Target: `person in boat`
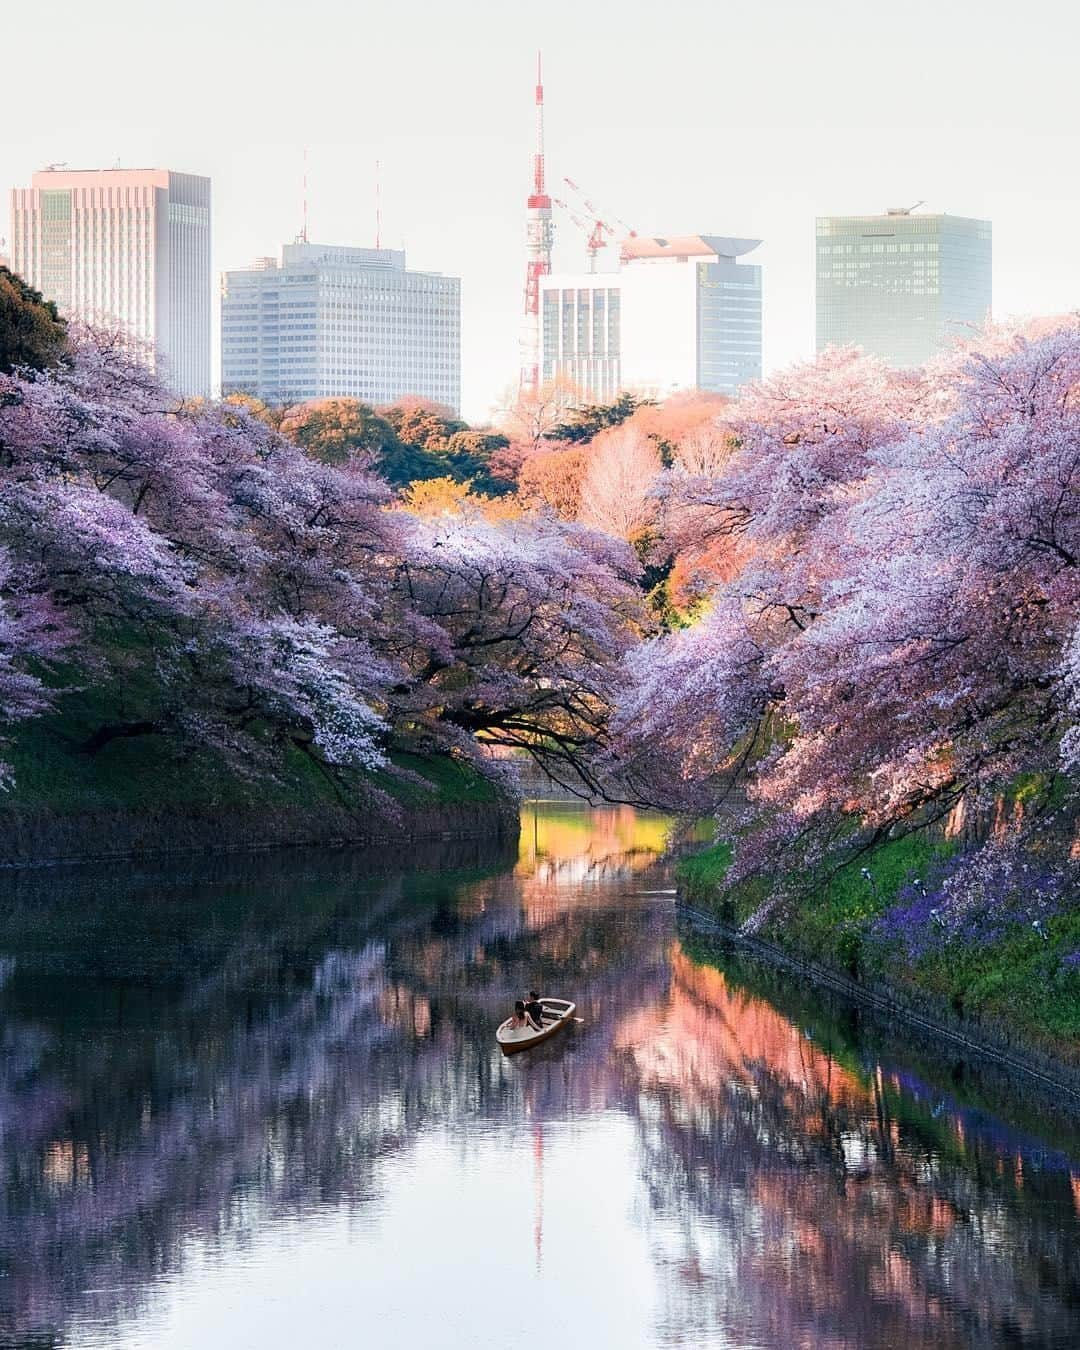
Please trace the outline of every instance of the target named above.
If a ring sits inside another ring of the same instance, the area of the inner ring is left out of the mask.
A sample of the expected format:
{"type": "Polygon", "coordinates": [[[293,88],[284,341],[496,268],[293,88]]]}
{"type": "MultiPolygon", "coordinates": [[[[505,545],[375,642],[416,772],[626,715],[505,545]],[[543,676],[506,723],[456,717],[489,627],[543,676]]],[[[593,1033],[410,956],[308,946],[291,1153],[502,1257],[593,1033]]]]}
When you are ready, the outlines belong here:
{"type": "Polygon", "coordinates": [[[528,999],[523,1002],[527,1014],[538,1027],[542,1027],[544,1022],[544,1008],[539,999],[539,994],[534,990],[529,990],[528,999]]]}
{"type": "Polygon", "coordinates": [[[540,1030],[540,1025],[529,1015],[524,1000],[520,999],[515,1002],[514,1011],[510,1019],[510,1029],[517,1030],[527,1029],[540,1030]]]}

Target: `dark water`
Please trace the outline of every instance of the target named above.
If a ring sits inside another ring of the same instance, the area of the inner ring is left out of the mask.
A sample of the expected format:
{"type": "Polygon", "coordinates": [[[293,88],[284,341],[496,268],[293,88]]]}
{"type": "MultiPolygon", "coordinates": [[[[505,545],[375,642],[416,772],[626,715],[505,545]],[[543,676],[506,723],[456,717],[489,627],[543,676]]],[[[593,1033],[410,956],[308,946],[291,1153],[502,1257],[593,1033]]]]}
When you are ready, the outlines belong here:
{"type": "Polygon", "coordinates": [[[526,814],[519,858],[458,847],[412,858],[306,854],[0,876],[0,1165],[0,1345],[232,1350],[296,1347],[860,1347],[1074,1346],[1080,1344],[1080,1136],[1034,1097],[765,970],[709,952],[678,928],[666,877],[650,865],[663,840],[663,821],[553,805],[526,814]],[[503,1060],[491,1035],[513,996],[529,983],[576,998],[586,1022],[531,1053],[503,1060]]]}

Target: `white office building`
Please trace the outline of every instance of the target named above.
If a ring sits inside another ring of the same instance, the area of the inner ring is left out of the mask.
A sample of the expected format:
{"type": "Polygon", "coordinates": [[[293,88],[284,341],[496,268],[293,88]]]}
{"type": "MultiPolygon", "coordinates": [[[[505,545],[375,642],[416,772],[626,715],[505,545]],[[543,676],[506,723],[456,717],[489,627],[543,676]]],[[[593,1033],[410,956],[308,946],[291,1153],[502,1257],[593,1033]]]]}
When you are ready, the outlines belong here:
{"type": "Polygon", "coordinates": [[[413,394],[457,410],[460,403],[460,279],[440,274],[406,270],[404,251],[321,245],[301,241],[284,246],[281,261],[264,258],[248,268],[228,271],[223,274],[221,319],[222,393],[246,393],[274,406],[327,397],[352,397],[378,406],[413,394]]]}
{"type": "Polygon", "coordinates": [[[210,179],[166,170],[68,170],[54,167],[34,174],[31,188],[15,188],[11,195],[11,268],[67,316],[128,335],[173,391],[184,396],[207,396],[210,390],[212,272],[211,267],[210,179]]]}
{"type": "Polygon", "coordinates": [[[762,290],[760,266],[737,261],[758,246],[760,241],[701,235],[665,238],[629,237],[621,245],[619,270],[605,273],[552,274],[541,279],[541,376],[546,380],[566,376],[596,401],[609,401],[623,391],[661,399],[679,391],[698,390],[731,394],[762,374],[762,290]]]}

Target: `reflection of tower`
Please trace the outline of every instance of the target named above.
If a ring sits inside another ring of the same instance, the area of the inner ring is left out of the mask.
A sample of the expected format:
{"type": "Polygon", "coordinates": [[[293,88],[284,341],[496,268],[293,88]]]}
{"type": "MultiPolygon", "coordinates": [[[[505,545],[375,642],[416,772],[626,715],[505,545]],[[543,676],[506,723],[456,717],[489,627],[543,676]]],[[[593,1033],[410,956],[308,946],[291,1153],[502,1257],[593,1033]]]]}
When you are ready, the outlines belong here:
{"type": "Polygon", "coordinates": [[[543,1203],[543,1170],[544,1148],[542,1121],[535,1121],[533,1131],[535,1212],[534,1221],[534,1240],[537,1271],[540,1272],[542,1257],[543,1203]]]}
{"type": "Polygon", "coordinates": [[[536,112],[536,145],[534,158],[532,191],[527,202],[527,258],[520,384],[522,389],[535,389],[539,384],[540,332],[540,277],[550,274],[553,238],[552,203],[546,191],[544,149],[543,94],[541,57],[539,51],[537,55],[536,112]]]}

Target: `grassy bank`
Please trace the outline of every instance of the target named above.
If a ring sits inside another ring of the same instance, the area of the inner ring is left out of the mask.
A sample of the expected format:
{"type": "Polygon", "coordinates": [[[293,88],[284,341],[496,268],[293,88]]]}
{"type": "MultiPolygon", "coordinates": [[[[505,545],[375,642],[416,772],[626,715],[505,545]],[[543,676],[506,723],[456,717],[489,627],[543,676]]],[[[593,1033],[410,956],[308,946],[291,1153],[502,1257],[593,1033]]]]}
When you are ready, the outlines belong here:
{"type": "MultiPolygon", "coordinates": [[[[1054,917],[1040,930],[1018,924],[1006,929],[997,941],[972,947],[957,939],[913,961],[897,945],[879,941],[872,930],[874,921],[894,906],[903,887],[926,877],[931,867],[951,853],[953,846],[943,839],[913,836],[888,842],[833,875],[817,889],[805,892],[768,921],[759,936],[797,955],[821,963],[870,986],[888,986],[929,1010],[1008,1042],[1018,1042],[1080,1068],[1080,970],[1065,959],[1080,948],[1080,911],[1054,917]]],[[[761,889],[752,884],[723,892],[719,889],[732,859],[731,846],[722,842],[678,864],[680,888],[690,903],[733,925],[746,919],[762,899],[761,889]]]]}
{"type": "Polygon", "coordinates": [[[317,757],[296,744],[265,745],[263,761],[244,774],[210,749],[185,749],[172,737],[146,730],[95,742],[102,726],[138,725],[129,713],[93,690],[65,695],[56,712],[26,725],[2,751],[14,772],[14,787],[0,794],[0,863],[9,864],[159,852],[264,847],[280,844],[392,842],[398,839],[506,832],[513,812],[491,783],[468,764],[445,756],[394,753],[386,771],[333,777],[317,757]]]}

